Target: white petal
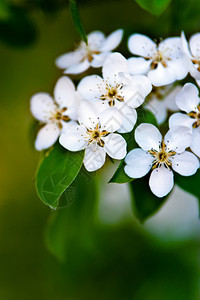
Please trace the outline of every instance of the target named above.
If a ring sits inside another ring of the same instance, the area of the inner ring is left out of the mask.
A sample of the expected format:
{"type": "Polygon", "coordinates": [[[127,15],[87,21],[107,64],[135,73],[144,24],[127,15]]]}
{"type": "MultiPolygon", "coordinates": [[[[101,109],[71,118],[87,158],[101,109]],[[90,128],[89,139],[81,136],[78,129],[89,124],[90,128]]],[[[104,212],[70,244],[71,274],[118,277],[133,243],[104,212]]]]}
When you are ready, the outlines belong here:
{"type": "Polygon", "coordinates": [[[79,125],[75,125],[64,129],[64,131],[61,135],[59,139],[59,143],[65,148],[68,150],[73,151],[79,151],[86,148],[87,144],[84,138],[86,136],[86,132],[85,128],[79,125]]]}
{"type": "Polygon", "coordinates": [[[193,130],[192,142],[190,146],[190,147],[193,152],[199,157],[200,157],[200,129],[199,127],[194,129],[193,130]]]}
{"type": "Polygon", "coordinates": [[[57,58],[55,62],[57,67],[63,69],[67,68],[73,65],[75,65],[81,61],[83,57],[83,52],[79,50],[75,50],[77,51],[67,53],[62,55],[57,58]]]}
{"type": "Polygon", "coordinates": [[[133,53],[133,54],[145,57],[150,57],[157,51],[156,49],[156,45],[151,39],[144,35],[140,34],[134,34],[132,35],[131,35],[128,41],[128,47],[131,53],[133,53]]]}
{"type": "Polygon", "coordinates": [[[75,88],[73,83],[69,77],[63,76],[57,82],[54,91],[54,96],[55,100],[60,107],[66,107],[70,106],[73,102],[74,95],[75,91],[75,88]]]}
{"type": "Polygon", "coordinates": [[[103,64],[107,58],[110,54],[110,52],[102,52],[104,53],[94,54],[92,55],[93,59],[92,59],[91,63],[90,63],[93,68],[98,68],[103,66],[103,64]]]}
{"type": "Polygon", "coordinates": [[[110,132],[114,132],[118,130],[121,127],[122,123],[122,116],[120,112],[116,107],[111,107],[107,109],[100,114],[99,115],[99,120],[101,125],[101,129],[110,132]]]}
{"type": "Polygon", "coordinates": [[[181,79],[185,78],[189,71],[189,64],[188,59],[184,56],[183,55],[180,59],[170,60],[167,63],[167,68],[169,68],[173,70],[176,78],[178,80],[183,80],[181,79]]]}
{"type": "Polygon", "coordinates": [[[84,61],[77,64],[75,64],[67,68],[64,72],[64,74],[78,74],[83,72],[87,70],[90,66],[90,64],[88,60],[86,58],[84,61]]]}
{"type": "Polygon", "coordinates": [[[128,65],[127,61],[124,56],[123,56],[119,53],[113,53],[109,55],[104,64],[102,70],[104,80],[107,80],[110,84],[115,86],[117,81],[118,84],[118,73],[123,72],[128,72],[128,65]]]}
{"type": "Polygon", "coordinates": [[[135,124],[137,120],[137,115],[136,110],[132,108],[125,104],[123,104],[123,105],[119,111],[120,114],[122,119],[122,124],[118,130],[116,130],[120,133],[124,133],[132,131],[135,124]]]}
{"type": "Polygon", "coordinates": [[[191,54],[187,40],[183,31],[181,33],[181,43],[183,52],[190,58],[192,57],[191,54]]]}
{"type": "Polygon", "coordinates": [[[191,60],[190,62],[190,64],[189,68],[190,74],[194,79],[199,80],[200,78],[200,71],[198,71],[198,69],[199,65],[197,64],[193,64],[191,60]]]}
{"type": "Polygon", "coordinates": [[[193,56],[197,58],[200,58],[200,33],[197,33],[193,35],[192,36],[189,41],[190,48],[193,56]]]}
{"type": "Polygon", "coordinates": [[[150,81],[148,77],[143,75],[134,75],[136,76],[131,76],[131,81],[133,86],[134,85],[138,87],[141,87],[142,88],[142,92],[144,92],[144,97],[145,97],[151,92],[152,88],[151,82],[150,81]]]}
{"type": "Polygon", "coordinates": [[[77,88],[78,90],[81,94],[84,99],[92,101],[95,101],[101,97],[105,92],[105,84],[103,80],[100,76],[96,75],[90,75],[92,76],[87,76],[82,79],[79,84],[77,88]]]}
{"type": "Polygon", "coordinates": [[[35,148],[39,151],[46,149],[50,147],[55,143],[58,138],[60,133],[60,129],[59,128],[56,124],[50,123],[48,124],[47,124],[39,130],[39,131],[36,138],[35,144],[35,148]]]}
{"type": "Polygon", "coordinates": [[[120,43],[122,39],[123,35],[123,30],[121,29],[119,29],[115,31],[110,34],[105,40],[102,45],[101,50],[102,51],[111,51],[115,49],[120,43]]]}
{"type": "Polygon", "coordinates": [[[171,37],[164,40],[159,44],[158,48],[163,54],[164,52],[165,57],[167,57],[171,59],[171,60],[175,60],[179,59],[184,56],[182,49],[181,40],[181,38],[179,37],[171,37]]]}
{"type": "Polygon", "coordinates": [[[128,67],[130,74],[136,75],[141,74],[145,74],[149,71],[152,61],[151,59],[147,60],[143,58],[137,57],[134,57],[127,59],[128,65],[128,67]]]}
{"type": "Polygon", "coordinates": [[[103,139],[105,143],[104,148],[108,155],[113,158],[116,159],[122,159],[125,157],[126,153],[126,142],[124,138],[120,135],[115,133],[111,133],[113,134],[110,134],[104,138],[103,139]]]}
{"type": "Polygon", "coordinates": [[[136,128],[135,133],[135,139],[139,146],[144,150],[150,150],[152,149],[159,150],[159,146],[162,140],[162,136],[158,129],[155,126],[151,124],[146,123],[142,123],[136,128]]]}
{"type": "Polygon", "coordinates": [[[155,98],[154,96],[153,98],[146,102],[145,106],[144,104],[145,109],[146,109],[152,112],[156,118],[158,124],[161,124],[166,120],[167,116],[167,111],[166,104],[164,100],[157,100],[156,96],[155,98]]]}
{"type": "Polygon", "coordinates": [[[170,129],[167,133],[164,138],[164,141],[166,145],[169,150],[172,150],[178,153],[180,153],[184,152],[187,147],[189,147],[192,141],[192,131],[189,127],[183,126],[175,126],[171,128],[170,129]]]}
{"type": "Polygon", "coordinates": [[[150,176],[149,183],[150,188],[151,190],[156,196],[161,198],[162,197],[166,196],[172,189],[174,184],[173,173],[172,171],[168,169],[163,165],[159,168],[157,168],[153,170],[150,176]]]}
{"type": "Polygon", "coordinates": [[[165,102],[168,109],[172,111],[176,111],[179,110],[178,106],[176,104],[175,100],[176,96],[178,93],[182,88],[183,87],[179,85],[175,87],[165,96],[164,101],[165,102]]]}
{"type": "Polygon", "coordinates": [[[90,172],[95,171],[99,169],[104,165],[105,161],[106,153],[104,149],[98,146],[97,147],[95,152],[91,147],[86,148],[85,152],[84,163],[85,168],[90,172]]]}
{"type": "Polygon", "coordinates": [[[93,129],[99,122],[98,113],[95,106],[91,102],[83,100],[80,105],[79,107],[78,118],[79,123],[87,128],[89,128],[93,129]]]}
{"type": "Polygon", "coordinates": [[[88,44],[90,49],[95,50],[99,50],[101,46],[105,39],[105,36],[103,32],[99,31],[95,31],[91,32],[87,37],[88,37],[88,44]]]}
{"type": "Polygon", "coordinates": [[[172,115],[169,119],[169,127],[171,128],[175,126],[184,126],[188,127],[192,129],[192,126],[195,121],[195,120],[191,118],[186,114],[180,113],[176,113],[172,115]]]}
{"type": "Polygon", "coordinates": [[[67,109],[63,114],[63,115],[67,115],[71,120],[77,120],[78,118],[78,106],[79,108],[81,101],[82,103],[82,98],[79,92],[75,91],[71,104],[67,107],[67,109]]]}
{"type": "Polygon", "coordinates": [[[198,92],[199,93],[197,88],[194,84],[190,83],[186,83],[180,92],[177,94],[176,99],[176,103],[179,108],[184,111],[188,113],[192,111],[196,111],[197,107],[198,103],[199,105],[200,100],[198,96],[198,92]]]}
{"type": "Polygon", "coordinates": [[[157,86],[161,86],[169,84],[175,81],[176,79],[176,77],[174,73],[173,69],[169,68],[170,67],[165,67],[160,63],[158,63],[157,68],[153,70],[149,71],[148,76],[148,77],[153,85],[157,86]]]}
{"type": "Polygon", "coordinates": [[[172,161],[172,169],[181,175],[186,176],[190,176],[196,173],[196,172],[199,167],[199,161],[195,155],[190,152],[186,151],[180,154],[177,154],[171,158],[174,158],[170,161],[172,161]]]}
{"type": "Polygon", "coordinates": [[[139,148],[135,148],[137,149],[134,149],[128,153],[125,159],[125,163],[127,164],[124,169],[125,172],[129,177],[134,178],[140,178],[146,175],[150,170],[152,166],[153,158],[149,153],[139,148]]]}
{"type": "Polygon", "coordinates": [[[56,109],[56,106],[52,98],[49,94],[45,93],[38,93],[34,95],[33,95],[30,102],[30,109],[33,116],[38,120],[42,122],[47,122],[48,120],[52,115],[52,113],[54,113],[56,109]]]}

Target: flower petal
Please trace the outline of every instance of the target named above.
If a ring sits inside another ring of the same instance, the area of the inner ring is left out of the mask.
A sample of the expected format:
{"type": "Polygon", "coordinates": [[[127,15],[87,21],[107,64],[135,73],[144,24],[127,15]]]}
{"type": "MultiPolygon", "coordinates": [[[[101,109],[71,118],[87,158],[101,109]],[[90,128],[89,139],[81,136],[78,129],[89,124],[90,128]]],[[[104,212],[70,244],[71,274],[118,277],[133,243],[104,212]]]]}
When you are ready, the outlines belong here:
{"type": "Polygon", "coordinates": [[[118,73],[123,72],[127,72],[128,74],[128,64],[126,58],[119,53],[113,53],[109,55],[104,64],[102,70],[104,80],[105,80],[112,85],[116,86],[116,81],[118,84],[118,73]]]}
{"type": "Polygon", "coordinates": [[[192,58],[192,57],[189,47],[187,40],[185,36],[185,34],[183,30],[181,33],[181,44],[183,52],[190,58],[192,58]]]}
{"type": "Polygon", "coordinates": [[[143,58],[137,57],[132,57],[128,59],[127,58],[128,66],[128,67],[130,74],[136,75],[141,74],[145,74],[149,71],[152,60],[151,59],[147,60],[143,58]]]}
{"type": "Polygon", "coordinates": [[[115,107],[111,107],[105,110],[100,114],[99,115],[99,120],[101,125],[101,129],[110,132],[114,132],[118,130],[121,127],[122,123],[122,116],[119,110],[115,107]]]}
{"type": "Polygon", "coordinates": [[[47,122],[52,115],[52,113],[54,113],[56,109],[56,106],[52,98],[49,94],[45,93],[38,93],[34,95],[33,95],[30,102],[30,109],[33,116],[38,120],[42,122],[47,122]]]}
{"type": "Polygon", "coordinates": [[[158,63],[157,68],[153,70],[149,71],[148,76],[148,77],[153,85],[157,86],[161,86],[169,84],[175,81],[176,79],[176,75],[175,77],[174,71],[173,69],[168,67],[164,67],[161,63],[158,63]]]}
{"type": "Polygon", "coordinates": [[[62,76],[57,82],[54,91],[54,96],[55,100],[60,107],[67,107],[71,105],[72,105],[75,91],[75,87],[71,79],[66,76],[62,76]]]}
{"type": "Polygon", "coordinates": [[[154,55],[157,50],[156,49],[156,45],[151,39],[144,35],[140,34],[134,34],[130,36],[128,42],[128,47],[131,53],[133,53],[133,54],[145,57],[152,57],[152,55],[154,55]]]}
{"type": "Polygon", "coordinates": [[[79,84],[77,88],[78,90],[81,94],[83,98],[87,100],[94,101],[98,100],[105,92],[105,84],[103,80],[100,76],[96,75],[90,75],[92,76],[87,76],[82,79],[79,84]]]}
{"type": "Polygon", "coordinates": [[[180,37],[171,37],[164,40],[159,44],[158,48],[163,54],[164,52],[165,57],[167,57],[171,60],[175,60],[179,59],[184,56],[184,54],[182,50],[181,39],[180,37]]]}
{"type": "Polygon", "coordinates": [[[93,59],[92,59],[91,63],[90,63],[93,68],[98,68],[103,66],[103,64],[107,58],[110,54],[110,52],[102,52],[104,53],[94,54],[92,55],[93,59]]]}
{"type": "Polygon", "coordinates": [[[88,60],[86,58],[85,60],[77,64],[72,65],[67,68],[64,72],[64,74],[78,74],[83,72],[87,70],[90,66],[90,64],[88,60]]]}
{"type": "Polygon", "coordinates": [[[160,168],[157,168],[153,170],[150,176],[149,183],[150,188],[153,193],[154,194],[158,197],[160,198],[165,196],[172,190],[174,183],[173,172],[165,167],[163,164],[160,168]]]}
{"type": "Polygon", "coordinates": [[[118,112],[120,113],[122,121],[122,125],[120,127],[117,131],[120,133],[124,133],[132,131],[133,128],[137,120],[137,114],[135,109],[130,107],[127,105],[123,103],[123,104],[119,111],[118,112]]]}
{"type": "Polygon", "coordinates": [[[179,108],[184,111],[188,113],[192,111],[196,111],[197,107],[198,103],[199,105],[200,100],[198,96],[198,92],[199,93],[197,88],[194,84],[190,83],[186,83],[183,87],[181,91],[177,94],[176,99],[176,103],[179,108]]]}
{"type": "Polygon", "coordinates": [[[169,127],[171,128],[177,126],[184,126],[188,127],[192,129],[192,126],[195,121],[195,120],[191,118],[186,114],[180,113],[176,113],[172,115],[169,119],[169,127]]]}
{"type": "Polygon", "coordinates": [[[126,142],[124,138],[120,135],[115,133],[112,133],[107,136],[103,138],[103,139],[105,143],[104,148],[107,154],[111,157],[115,159],[122,159],[125,157],[126,153],[126,142]]]}
{"type": "Polygon", "coordinates": [[[193,56],[197,58],[200,58],[200,33],[197,33],[193,35],[192,36],[189,41],[190,48],[193,56]]]}
{"type": "Polygon", "coordinates": [[[135,139],[138,144],[143,150],[147,151],[152,149],[159,150],[159,145],[160,145],[162,140],[162,136],[158,129],[153,125],[151,124],[146,123],[142,123],[136,128],[135,133],[135,139]]]}
{"type": "Polygon", "coordinates": [[[190,147],[193,152],[199,157],[200,157],[200,129],[199,127],[194,129],[193,130],[192,142],[190,146],[190,147]]]}
{"type": "Polygon", "coordinates": [[[156,96],[155,98],[154,96],[153,98],[146,102],[145,106],[144,104],[145,109],[146,109],[152,112],[156,118],[158,124],[161,124],[166,120],[167,116],[167,111],[166,104],[164,100],[157,100],[156,96]]]}
{"type": "Polygon", "coordinates": [[[55,143],[58,138],[60,133],[60,129],[59,128],[56,124],[50,123],[48,124],[47,124],[40,129],[37,135],[35,143],[35,148],[39,151],[46,149],[50,147],[55,143]]]}
{"type": "Polygon", "coordinates": [[[172,150],[178,153],[180,153],[184,152],[186,148],[190,146],[192,141],[192,131],[189,127],[183,126],[175,126],[171,128],[170,128],[166,135],[165,134],[164,140],[165,144],[168,149],[168,150],[172,150]]]}
{"type": "Polygon", "coordinates": [[[88,101],[86,101],[82,100],[80,105],[79,107],[78,116],[78,120],[80,124],[89,129],[89,128],[92,129],[99,123],[99,119],[97,110],[95,105],[88,101]]]}
{"type": "Polygon", "coordinates": [[[199,167],[199,161],[195,155],[190,152],[186,151],[180,154],[177,154],[171,158],[174,158],[170,161],[172,161],[172,166],[173,170],[183,176],[190,176],[196,173],[196,172],[199,167]]]}
{"type": "Polygon", "coordinates": [[[186,56],[182,55],[181,58],[172,60],[169,60],[167,63],[167,68],[168,68],[172,69],[175,75],[176,79],[177,80],[181,80],[186,77],[186,76],[188,73],[190,68],[190,64],[186,56]]]}
{"type": "Polygon", "coordinates": [[[85,152],[84,163],[85,168],[90,172],[95,171],[99,169],[104,165],[105,161],[106,153],[104,149],[98,146],[97,147],[95,151],[90,147],[86,148],[85,152]]]}
{"type": "Polygon", "coordinates": [[[150,81],[148,77],[143,75],[134,75],[136,76],[131,76],[131,81],[132,85],[139,87],[143,88],[142,89],[142,92],[144,92],[144,97],[145,97],[151,92],[152,88],[151,82],[150,81]]]}
{"type": "Polygon", "coordinates": [[[73,65],[75,65],[80,62],[83,58],[83,52],[78,49],[76,50],[62,55],[57,58],[55,62],[57,67],[63,69],[67,68],[73,65]]]}
{"type": "Polygon", "coordinates": [[[179,109],[175,101],[176,96],[178,93],[182,88],[183,87],[179,85],[175,87],[165,96],[164,101],[165,102],[168,109],[172,111],[178,111],[179,109]]]}
{"type": "Polygon", "coordinates": [[[128,153],[125,159],[126,166],[125,166],[124,170],[127,175],[132,178],[140,178],[146,175],[150,170],[152,166],[153,158],[149,153],[139,148],[135,148],[137,149],[134,149],[128,153]]]}
{"type": "Polygon", "coordinates": [[[123,35],[123,30],[121,29],[119,29],[113,32],[106,38],[101,47],[101,51],[111,51],[115,49],[120,43],[122,39],[123,35]]]}
{"type": "Polygon", "coordinates": [[[93,50],[98,50],[102,47],[101,46],[105,39],[105,36],[103,32],[99,31],[94,31],[92,32],[87,36],[88,40],[88,44],[90,49],[93,50]]]}
{"type": "Polygon", "coordinates": [[[86,129],[83,127],[79,125],[72,125],[69,129],[69,127],[64,129],[64,131],[61,135],[59,139],[59,143],[65,148],[68,150],[73,151],[79,151],[86,148],[87,146],[87,142],[86,142],[84,137],[86,136],[86,129]]]}

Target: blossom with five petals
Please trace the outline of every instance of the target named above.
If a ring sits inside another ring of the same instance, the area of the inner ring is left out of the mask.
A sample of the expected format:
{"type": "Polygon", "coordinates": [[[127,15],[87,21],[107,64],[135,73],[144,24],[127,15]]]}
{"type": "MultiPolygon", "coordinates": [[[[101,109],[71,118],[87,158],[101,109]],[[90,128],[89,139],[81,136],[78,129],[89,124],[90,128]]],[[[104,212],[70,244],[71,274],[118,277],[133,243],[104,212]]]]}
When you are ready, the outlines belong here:
{"type": "Polygon", "coordinates": [[[169,127],[172,128],[175,126],[179,125],[183,125],[189,127],[192,133],[192,141],[190,147],[193,152],[198,156],[200,157],[200,100],[199,95],[198,97],[199,92],[197,88],[194,84],[190,83],[186,83],[180,92],[177,94],[176,99],[176,103],[179,108],[183,113],[179,112],[172,115],[169,120],[169,127]]]}
{"type": "Polygon", "coordinates": [[[75,122],[72,120],[77,120],[77,110],[79,103],[80,99],[80,95],[75,89],[73,82],[67,77],[63,75],[57,82],[54,91],[54,96],[55,102],[53,99],[48,93],[38,93],[32,96],[30,106],[31,114],[44,125],[39,131],[36,138],[35,144],[35,148],[39,151],[46,149],[53,145],[55,143],[64,127],[70,127],[75,122]]]}
{"type": "Polygon", "coordinates": [[[104,110],[108,110],[110,113],[110,118],[116,118],[121,125],[118,130],[118,132],[122,133],[131,131],[137,120],[137,114],[135,108],[139,107],[144,101],[146,96],[151,92],[152,86],[148,78],[143,75],[131,76],[128,72],[128,64],[126,59],[119,53],[112,53],[105,61],[102,68],[103,78],[96,75],[87,76],[81,80],[78,86],[78,90],[81,94],[83,98],[93,103],[97,106],[99,111],[103,112],[104,110]]]}
{"type": "Polygon", "coordinates": [[[184,150],[190,146],[192,137],[191,131],[188,127],[180,126],[175,127],[169,130],[163,139],[161,134],[157,128],[154,125],[146,123],[142,123],[135,129],[135,140],[141,148],[137,148],[130,151],[125,158],[126,165],[124,170],[127,175],[132,178],[140,178],[146,175],[151,170],[152,170],[149,181],[149,185],[152,192],[158,197],[166,196],[172,189],[174,184],[174,178],[172,169],[176,172],[184,176],[189,176],[194,174],[199,167],[199,161],[194,154],[184,150]]]}
{"type": "Polygon", "coordinates": [[[83,72],[87,70],[90,66],[95,68],[102,67],[103,63],[108,56],[111,52],[113,50],[119,45],[122,39],[123,33],[123,29],[118,29],[112,33],[106,38],[104,34],[100,31],[95,31],[91,33],[87,36],[88,40],[88,45],[83,41],[81,41],[77,49],[72,52],[67,53],[60,56],[56,59],[56,64],[58,68],[65,69],[64,72],[66,74],[78,74],[83,72]]]}
{"type": "Polygon", "coordinates": [[[139,34],[134,34],[129,37],[128,45],[130,52],[141,57],[133,57],[128,59],[129,66],[129,70],[131,74],[147,74],[148,77],[153,85],[158,86],[166,85],[174,82],[174,81],[183,79],[187,75],[189,66],[188,65],[188,61],[183,52],[181,48],[181,39],[177,37],[168,38],[160,42],[158,45],[145,35],[139,34]]]}
{"type": "Polygon", "coordinates": [[[69,128],[65,128],[59,139],[60,144],[65,148],[71,151],[79,151],[85,149],[85,155],[83,163],[84,163],[86,169],[91,172],[96,170],[102,167],[105,163],[106,153],[112,158],[121,160],[125,157],[126,153],[126,141],[121,135],[113,132],[118,131],[119,125],[117,122],[110,122],[109,115],[107,111],[102,114],[98,114],[95,108],[90,102],[82,101],[79,112],[79,116],[78,120],[80,125],[74,125],[69,128]]]}

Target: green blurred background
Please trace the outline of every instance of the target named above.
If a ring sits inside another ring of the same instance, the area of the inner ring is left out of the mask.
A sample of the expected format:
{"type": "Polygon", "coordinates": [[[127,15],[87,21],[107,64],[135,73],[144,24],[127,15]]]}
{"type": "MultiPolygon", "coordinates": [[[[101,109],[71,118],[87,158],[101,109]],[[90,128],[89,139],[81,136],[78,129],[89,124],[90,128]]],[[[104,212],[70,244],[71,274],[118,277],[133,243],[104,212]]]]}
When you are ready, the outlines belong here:
{"type": "MultiPolygon", "coordinates": [[[[54,61],[57,56],[68,51],[79,40],[70,15],[67,1],[45,0],[26,1],[20,0],[0,0],[0,60],[1,72],[0,91],[1,111],[0,122],[1,126],[0,221],[0,300],[22,299],[77,300],[87,299],[160,300],[199,300],[199,267],[200,263],[199,250],[199,228],[197,200],[179,192],[180,201],[174,206],[176,195],[172,199],[168,208],[157,217],[153,217],[147,225],[140,225],[132,214],[127,187],[111,185],[105,189],[104,184],[109,177],[105,168],[93,178],[84,171],[70,189],[74,200],[67,208],[53,212],[38,199],[34,184],[34,176],[40,155],[34,150],[31,129],[33,121],[29,111],[29,100],[32,94],[41,91],[52,93],[55,82],[61,75],[61,71],[56,69],[54,61]]],[[[125,36],[120,49],[124,55],[128,55],[126,44],[128,35],[135,32],[145,33],[155,38],[178,35],[183,28],[187,35],[200,31],[200,4],[198,0],[186,1],[172,0],[164,12],[158,17],[144,10],[134,0],[114,1],[80,1],[79,6],[84,27],[87,33],[97,29],[103,31],[107,34],[118,28],[125,28],[125,36]]],[[[155,1],[145,2],[153,4],[155,1]]]]}

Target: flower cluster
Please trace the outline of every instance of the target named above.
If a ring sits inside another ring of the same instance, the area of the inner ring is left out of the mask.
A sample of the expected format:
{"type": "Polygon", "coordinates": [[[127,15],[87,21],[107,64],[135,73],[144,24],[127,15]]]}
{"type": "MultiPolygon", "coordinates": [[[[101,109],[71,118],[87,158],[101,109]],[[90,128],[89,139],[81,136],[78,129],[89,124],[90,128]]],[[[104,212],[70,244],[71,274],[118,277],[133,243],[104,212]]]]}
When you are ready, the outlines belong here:
{"type": "Polygon", "coordinates": [[[40,151],[49,148],[58,140],[63,147],[70,151],[76,151],[85,150],[84,165],[88,171],[95,171],[103,166],[107,155],[113,159],[124,160],[125,165],[124,170],[127,175],[132,178],[141,178],[151,171],[149,182],[150,189],[158,197],[163,197],[170,192],[174,184],[174,178],[173,171],[185,176],[193,175],[199,167],[200,147],[200,100],[197,87],[192,83],[187,83],[182,87],[179,81],[185,78],[189,73],[200,85],[200,33],[193,35],[188,43],[183,32],[180,37],[173,37],[157,42],[153,41],[145,35],[137,34],[131,35],[128,41],[128,49],[134,56],[127,59],[119,52],[112,52],[121,42],[124,30],[118,29],[106,38],[102,32],[98,31],[93,32],[88,35],[88,43],[81,41],[77,49],[73,52],[67,53],[57,58],[56,63],[57,67],[64,69],[64,74],[79,74],[85,71],[90,67],[97,68],[102,67],[102,74],[84,76],[76,87],[71,79],[65,75],[59,78],[55,86],[53,99],[48,93],[37,93],[31,99],[31,111],[33,115],[44,126],[39,130],[35,143],[35,148],[40,151]],[[153,113],[159,125],[164,123],[169,115],[169,129],[163,138],[157,126],[147,123],[142,123],[136,126],[137,118],[137,110],[139,106],[153,113]],[[133,131],[136,142],[140,148],[135,148],[127,154],[127,143],[123,135],[133,131]]]}

